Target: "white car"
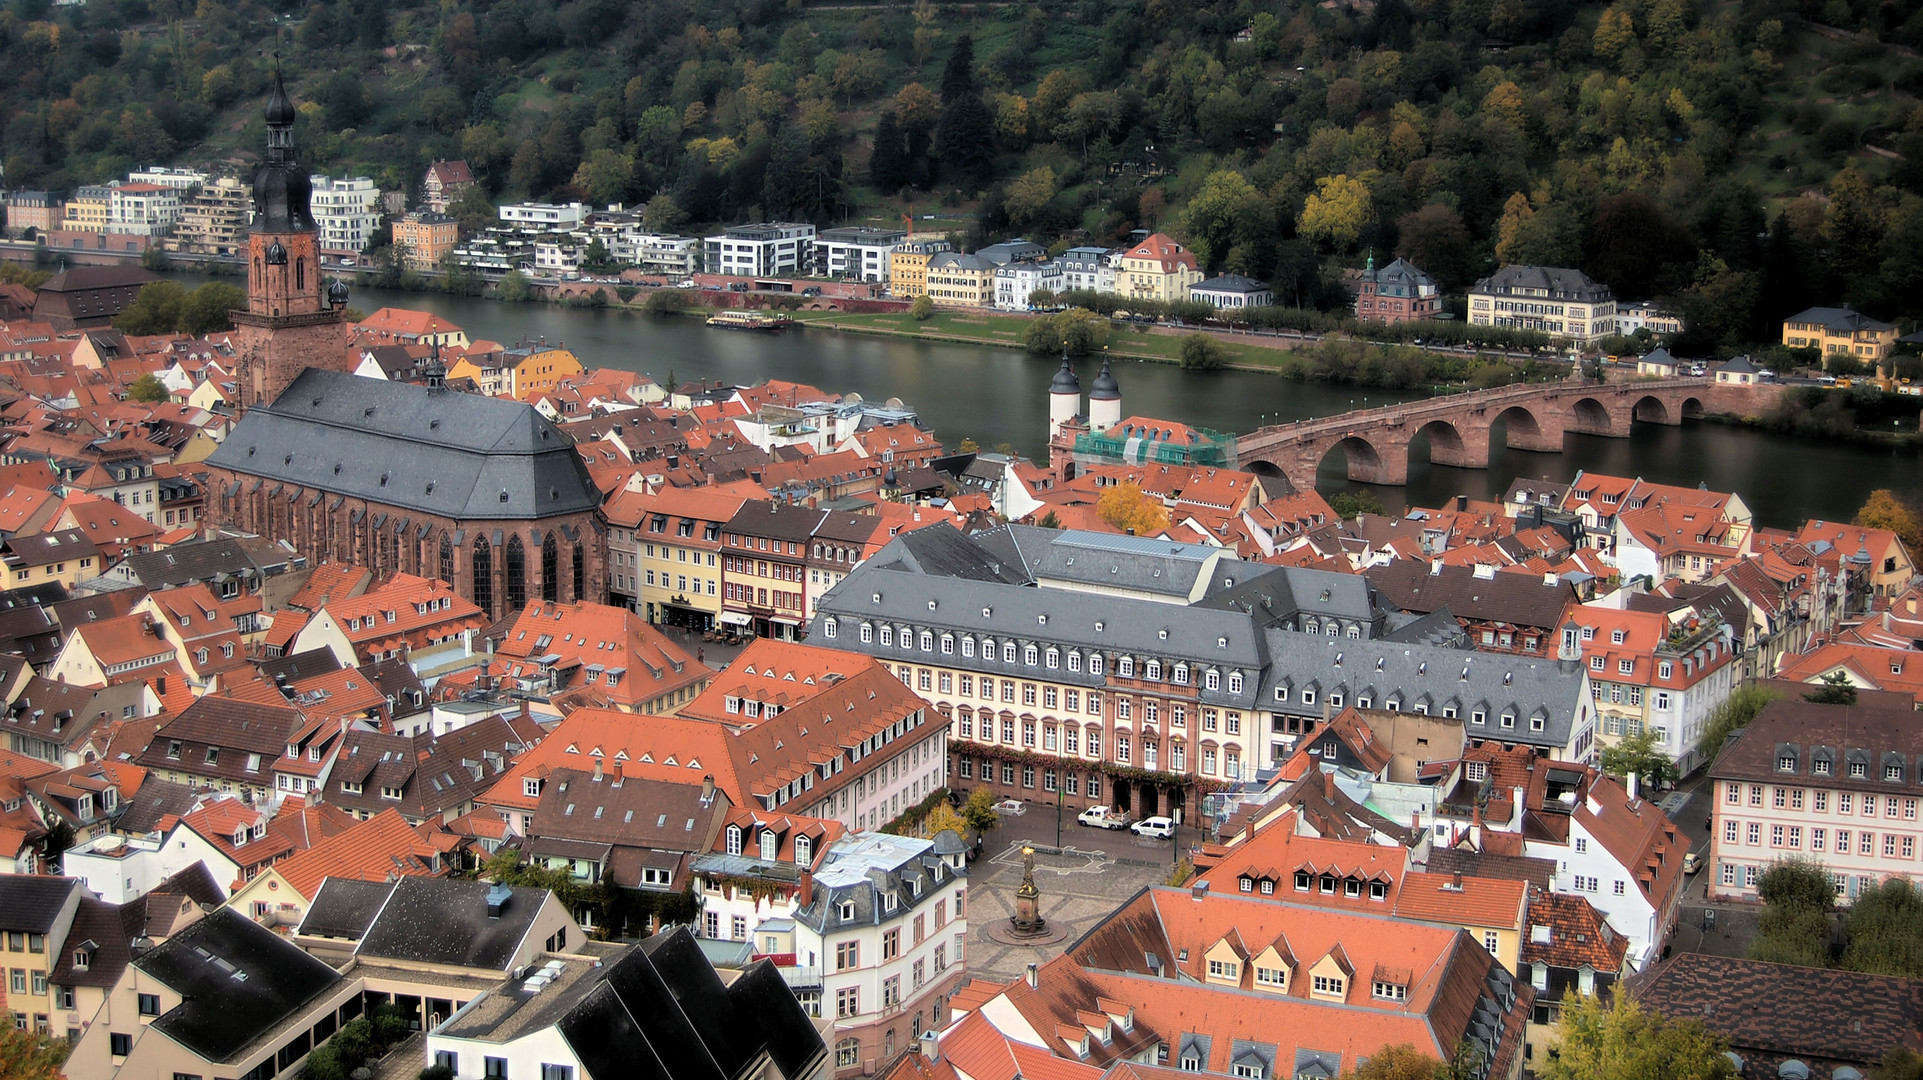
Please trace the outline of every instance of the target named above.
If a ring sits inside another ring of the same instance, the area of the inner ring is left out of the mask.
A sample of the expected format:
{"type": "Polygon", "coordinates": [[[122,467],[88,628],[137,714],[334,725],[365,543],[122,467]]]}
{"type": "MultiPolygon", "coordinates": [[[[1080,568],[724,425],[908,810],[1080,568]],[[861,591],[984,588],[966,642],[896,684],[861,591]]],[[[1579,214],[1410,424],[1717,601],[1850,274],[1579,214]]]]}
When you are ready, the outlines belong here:
{"type": "Polygon", "coordinates": [[[1171,818],[1166,816],[1151,816],[1135,822],[1128,827],[1135,835],[1156,839],[1168,839],[1174,834],[1175,824],[1171,818]]]}

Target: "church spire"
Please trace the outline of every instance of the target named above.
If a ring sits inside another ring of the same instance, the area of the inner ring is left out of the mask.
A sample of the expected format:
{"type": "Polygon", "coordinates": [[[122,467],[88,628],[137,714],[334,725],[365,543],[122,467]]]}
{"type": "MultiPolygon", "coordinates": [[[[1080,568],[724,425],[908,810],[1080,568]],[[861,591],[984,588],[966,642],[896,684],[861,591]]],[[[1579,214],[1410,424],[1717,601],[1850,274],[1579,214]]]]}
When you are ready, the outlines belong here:
{"type": "Polygon", "coordinates": [[[254,228],[257,233],[283,233],[313,231],[316,226],[311,214],[311,181],[298,162],[293,130],[298,113],[287,92],[277,66],[274,74],[271,94],[265,112],[267,127],[266,154],[253,179],[253,194],[256,216],[254,228]]]}

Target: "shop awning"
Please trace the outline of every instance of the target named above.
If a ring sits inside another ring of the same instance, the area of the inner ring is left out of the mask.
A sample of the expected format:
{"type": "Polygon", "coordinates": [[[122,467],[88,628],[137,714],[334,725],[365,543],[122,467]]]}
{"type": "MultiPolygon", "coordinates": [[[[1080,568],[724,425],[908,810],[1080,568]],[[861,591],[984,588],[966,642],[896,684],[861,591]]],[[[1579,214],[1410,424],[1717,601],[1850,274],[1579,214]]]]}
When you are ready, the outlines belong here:
{"type": "Polygon", "coordinates": [[[752,617],[744,613],[725,611],[719,615],[719,622],[724,625],[745,626],[751,625],[753,621],[752,617]]]}

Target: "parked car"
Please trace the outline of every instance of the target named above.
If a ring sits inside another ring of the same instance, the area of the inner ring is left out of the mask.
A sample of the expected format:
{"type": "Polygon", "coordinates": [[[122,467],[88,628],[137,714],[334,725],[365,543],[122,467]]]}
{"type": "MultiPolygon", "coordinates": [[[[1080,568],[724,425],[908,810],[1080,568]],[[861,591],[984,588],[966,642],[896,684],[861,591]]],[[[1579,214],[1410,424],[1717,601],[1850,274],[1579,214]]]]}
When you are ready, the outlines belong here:
{"type": "Polygon", "coordinates": [[[1700,853],[1695,851],[1691,851],[1685,854],[1682,866],[1683,872],[1687,875],[1693,875],[1701,869],[1702,861],[1700,853]]]}
{"type": "Polygon", "coordinates": [[[1128,819],[1126,815],[1114,811],[1106,805],[1089,807],[1076,817],[1080,825],[1113,830],[1119,830],[1128,826],[1128,819]]]}
{"type": "Polygon", "coordinates": [[[1026,812],[1026,804],[1014,799],[1007,799],[994,803],[993,808],[998,815],[1013,816],[1019,816],[1026,812]]]}
{"type": "Polygon", "coordinates": [[[801,291],[801,295],[805,297],[812,297],[821,296],[822,290],[818,287],[809,286],[805,288],[801,291]]]}
{"type": "Polygon", "coordinates": [[[1154,839],[1169,839],[1173,834],[1176,825],[1171,818],[1166,816],[1152,816],[1139,820],[1128,827],[1136,835],[1154,839]]]}

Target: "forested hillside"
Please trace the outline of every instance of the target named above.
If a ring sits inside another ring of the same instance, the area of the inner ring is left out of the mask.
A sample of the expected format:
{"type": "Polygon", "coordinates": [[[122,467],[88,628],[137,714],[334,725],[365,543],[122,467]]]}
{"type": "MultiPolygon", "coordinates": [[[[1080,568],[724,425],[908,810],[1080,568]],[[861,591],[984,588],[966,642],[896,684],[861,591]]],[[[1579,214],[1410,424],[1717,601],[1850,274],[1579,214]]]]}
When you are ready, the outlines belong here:
{"type": "MultiPolygon", "coordinates": [[[[0,13],[0,91],[7,186],[65,190],[153,162],[245,169],[263,140],[259,109],[276,49],[304,114],[302,156],[315,170],[373,175],[384,187],[417,190],[423,166],[440,157],[468,159],[492,197],[648,203],[653,224],[675,229],[761,218],[894,222],[907,210],[974,216],[976,239],[1022,233],[1051,242],[1112,242],[1137,226],[1159,227],[1190,243],[1210,270],[1234,269],[1274,281],[1280,304],[1338,303],[1337,269],[1404,253],[1455,289],[1507,261],[1581,266],[1628,298],[1674,297],[1708,343],[1770,338],[1781,316],[1811,303],[1847,300],[1885,318],[1914,313],[1923,286],[1923,8],[1894,0],[1625,0],[1608,6],[1529,0],[1333,0],[1321,4],[1131,0],[953,5],[690,0],[335,1],[284,11],[243,0],[97,0],[59,9],[31,0],[0,13]]],[[[489,210],[473,201],[461,209],[477,225],[489,210]]]]}

